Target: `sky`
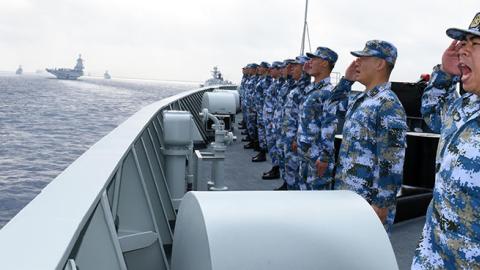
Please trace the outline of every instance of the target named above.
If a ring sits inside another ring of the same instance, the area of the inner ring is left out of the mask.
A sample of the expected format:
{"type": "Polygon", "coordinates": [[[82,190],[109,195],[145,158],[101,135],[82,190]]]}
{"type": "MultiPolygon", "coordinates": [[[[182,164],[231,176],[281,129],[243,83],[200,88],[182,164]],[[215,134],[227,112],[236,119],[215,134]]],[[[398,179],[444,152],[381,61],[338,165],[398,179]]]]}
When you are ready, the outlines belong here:
{"type": "MultiPolygon", "coordinates": [[[[0,70],[13,71],[21,64],[26,72],[33,72],[49,67],[73,67],[79,54],[85,59],[85,72],[101,76],[106,69],[114,77],[191,81],[203,81],[209,78],[212,66],[218,66],[226,79],[236,82],[241,80],[241,68],[248,63],[264,61],[270,62],[295,57],[300,53],[305,4],[303,0],[80,0],[0,0],[0,70]]],[[[432,67],[440,62],[442,53],[451,41],[445,34],[445,30],[450,27],[467,28],[475,14],[480,11],[479,0],[405,0],[401,1],[375,0],[356,1],[339,0],[331,1],[309,0],[308,20],[312,51],[318,46],[326,46],[337,52],[339,57],[334,71],[342,73],[354,58],[349,51],[363,49],[365,42],[371,39],[381,39],[393,43],[398,49],[397,63],[391,77],[392,81],[416,81],[422,73],[430,73],[432,67]]]]}

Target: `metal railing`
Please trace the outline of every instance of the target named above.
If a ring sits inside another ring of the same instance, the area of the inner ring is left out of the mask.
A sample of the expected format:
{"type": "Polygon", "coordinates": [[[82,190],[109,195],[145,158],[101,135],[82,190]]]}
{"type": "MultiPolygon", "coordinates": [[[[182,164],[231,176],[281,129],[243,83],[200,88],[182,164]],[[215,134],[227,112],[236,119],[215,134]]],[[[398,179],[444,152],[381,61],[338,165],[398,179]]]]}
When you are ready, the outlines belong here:
{"type": "Polygon", "coordinates": [[[215,89],[207,87],[169,97],[145,107],[136,113],[91,147],[57,177],[33,200],[0,230],[0,269],[169,269],[169,247],[172,243],[173,231],[176,215],[166,183],[164,157],[161,151],[163,144],[162,110],[183,110],[190,111],[203,140],[207,143],[207,136],[199,115],[203,93],[215,89]]]}

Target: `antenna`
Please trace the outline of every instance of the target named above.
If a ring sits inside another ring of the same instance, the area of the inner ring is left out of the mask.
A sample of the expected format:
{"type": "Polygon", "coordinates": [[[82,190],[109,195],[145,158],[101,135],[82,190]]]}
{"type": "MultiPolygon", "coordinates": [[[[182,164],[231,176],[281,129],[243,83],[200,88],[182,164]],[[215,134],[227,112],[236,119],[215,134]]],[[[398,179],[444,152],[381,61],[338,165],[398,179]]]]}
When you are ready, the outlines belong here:
{"type": "MultiPolygon", "coordinates": [[[[301,44],[300,55],[304,55],[305,35],[308,30],[307,22],[308,6],[308,0],[306,0],[305,9],[304,23],[303,30],[302,39],[301,44]]],[[[309,35],[308,33],[308,38],[310,41],[309,35]]],[[[311,51],[311,48],[310,49],[311,51]]]]}

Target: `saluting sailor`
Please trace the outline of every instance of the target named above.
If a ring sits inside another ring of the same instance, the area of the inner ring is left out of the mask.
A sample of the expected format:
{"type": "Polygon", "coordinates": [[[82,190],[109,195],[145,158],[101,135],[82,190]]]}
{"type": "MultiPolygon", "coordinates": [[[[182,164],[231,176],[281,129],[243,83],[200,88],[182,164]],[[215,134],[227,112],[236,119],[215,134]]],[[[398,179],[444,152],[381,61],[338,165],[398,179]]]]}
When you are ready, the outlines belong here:
{"type": "Polygon", "coordinates": [[[421,239],[416,251],[411,269],[480,269],[480,129],[480,13],[477,13],[467,30],[451,28],[445,33],[454,40],[444,53],[442,59],[442,64],[435,67],[430,81],[422,97],[422,114],[429,127],[435,131],[441,133],[436,158],[436,177],[432,200],[427,212],[426,221],[421,239]],[[456,85],[460,78],[466,93],[459,97],[456,91],[456,85]]]}
{"type": "Polygon", "coordinates": [[[296,148],[299,155],[300,190],[318,190],[331,189],[330,185],[332,181],[334,165],[334,136],[337,122],[335,113],[324,109],[324,102],[330,98],[333,87],[330,81],[330,75],[338,58],[337,53],[326,47],[318,47],[315,52],[305,54],[311,59],[305,64],[305,69],[308,74],[314,77],[314,82],[305,88],[305,100],[300,107],[299,124],[296,140],[296,148]]]}
{"type": "Polygon", "coordinates": [[[367,42],[363,50],[350,53],[358,58],[347,68],[345,76],[336,87],[332,93],[330,105],[337,107],[342,114],[342,108],[347,108],[343,130],[343,138],[339,152],[338,164],[336,170],[334,189],[351,190],[356,192],[369,202],[389,233],[394,220],[396,209],[396,195],[401,187],[406,144],[406,132],[407,128],[405,111],[398,98],[391,89],[391,84],[388,80],[396,62],[397,50],[391,43],[379,40],[372,40],[367,42]],[[349,103],[348,95],[355,80],[366,86],[366,90],[349,103]],[[347,106],[341,104],[348,102],[347,106]]]}

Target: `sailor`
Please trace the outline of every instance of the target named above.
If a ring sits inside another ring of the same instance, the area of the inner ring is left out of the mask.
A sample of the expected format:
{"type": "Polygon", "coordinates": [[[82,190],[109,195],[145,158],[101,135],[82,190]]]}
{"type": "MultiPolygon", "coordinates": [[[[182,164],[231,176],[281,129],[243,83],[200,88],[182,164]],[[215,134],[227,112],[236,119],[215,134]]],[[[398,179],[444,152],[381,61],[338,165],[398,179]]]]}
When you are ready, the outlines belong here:
{"type": "Polygon", "coordinates": [[[432,74],[431,79],[423,94],[421,111],[424,119],[432,130],[441,133],[438,146],[436,161],[436,177],[432,200],[426,214],[426,220],[421,239],[416,250],[411,269],[480,269],[480,106],[480,13],[477,13],[467,30],[453,28],[447,29],[446,34],[454,40],[444,53],[442,57],[442,64],[435,67],[432,74]],[[456,91],[456,87],[460,77],[466,92],[460,98],[456,91]]]}
{"type": "Polygon", "coordinates": [[[258,65],[253,63],[250,69],[250,79],[247,84],[246,87],[247,114],[247,133],[250,140],[248,144],[243,147],[246,149],[258,149],[258,137],[256,121],[255,98],[255,86],[257,85],[259,77],[257,74],[258,70],[258,65]]]}
{"type": "Polygon", "coordinates": [[[274,123],[273,127],[274,127],[273,133],[275,138],[275,146],[273,149],[273,154],[278,161],[280,173],[280,175],[283,180],[283,184],[274,190],[287,190],[288,185],[285,180],[285,165],[284,146],[282,136],[282,122],[284,110],[284,106],[288,95],[297,85],[297,81],[292,78],[292,73],[294,65],[295,60],[291,59],[285,59],[281,67],[281,76],[285,81],[280,88],[278,92],[274,110],[274,123]]]}
{"type": "Polygon", "coordinates": [[[330,75],[338,58],[337,53],[326,47],[318,47],[315,52],[306,54],[310,59],[304,66],[306,73],[314,77],[314,81],[305,88],[305,96],[304,101],[300,108],[298,129],[296,139],[293,146],[293,151],[297,151],[299,158],[299,171],[300,175],[299,190],[318,190],[331,189],[334,165],[334,137],[337,123],[336,119],[335,111],[331,112],[323,109],[324,104],[330,97],[333,87],[330,81],[330,75]]]}
{"type": "Polygon", "coordinates": [[[292,144],[296,141],[296,137],[298,128],[299,111],[300,105],[304,102],[305,88],[311,83],[311,77],[303,71],[303,65],[310,59],[305,56],[297,56],[293,65],[292,74],[292,78],[297,81],[296,86],[293,90],[290,91],[285,102],[282,123],[281,122],[282,141],[285,160],[285,168],[284,181],[288,184],[288,189],[293,190],[298,189],[299,177],[299,163],[298,154],[292,150],[292,144]]]}
{"type": "MultiPolygon", "coordinates": [[[[241,99],[241,104],[243,120],[239,123],[239,129],[246,129],[246,117],[247,111],[246,113],[245,98],[245,87],[248,80],[249,79],[248,72],[249,65],[248,65],[242,68],[242,77],[240,85],[238,89],[239,95],[241,99]]],[[[247,135],[246,132],[245,135],[247,135]]]]}
{"type": "Polygon", "coordinates": [[[263,111],[263,117],[265,125],[267,148],[270,157],[272,162],[272,166],[271,170],[263,174],[262,179],[268,180],[280,178],[280,172],[279,167],[278,160],[275,154],[275,147],[276,137],[274,132],[275,128],[274,115],[275,104],[277,103],[277,94],[279,90],[285,81],[285,80],[281,75],[281,67],[283,66],[283,62],[278,61],[273,62],[270,70],[270,74],[273,78],[273,82],[267,90],[265,95],[265,99],[263,111]]]}
{"type": "Polygon", "coordinates": [[[355,51],[350,53],[358,58],[350,64],[341,80],[332,93],[330,106],[337,107],[339,114],[345,113],[341,108],[347,108],[343,130],[343,138],[339,152],[338,163],[336,170],[334,188],[338,190],[352,190],[362,196],[372,207],[389,233],[394,220],[396,209],[396,196],[401,186],[406,143],[406,132],[407,128],[405,111],[397,96],[391,91],[391,84],[388,80],[396,62],[397,50],[391,43],[379,40],[372,40],[367,42],[363,51],[355,51]],[[351,87],[355,80],[366,86],[366,90],[356,97],[352,102],[348,102],[348,95],[351,91],[351,87]],[[339,102],[348,104],[340,106],[339,102]]]}
{"type": "Polygon", "coordinates": [[[248,120],[249,112],[248,114],[250,104],[249,103],[249,95],[251,86],[251,82],[253,78],[253,72],[255,64],[248,64],[246,67],[246,74],[247,78],[243,86],[242,97],[242,109],[243,123],[244,121],[243,127],[245,130],[241,132],[241,135],[246,135],[246,137],[242,139],[242,141],[247,142],[251,142],[252,140],[248,131],[248,120]]]}
{"type": "Polygon", "coordinates": [[[269,73],[270,64],[266,62],[261,62],[258,69],[258,73],[260,77],[255,89],[255,95],[254,99],[255,105],[258,140],[259,152],[256,156],[252,158],[252,162],[261,162],[266,161],[266,155],[267,151],[265,131],[265,126],[263,118],[263,109],[265,97],[265,92],[269,87],[272,82],[272,78],[269,73]]]}

